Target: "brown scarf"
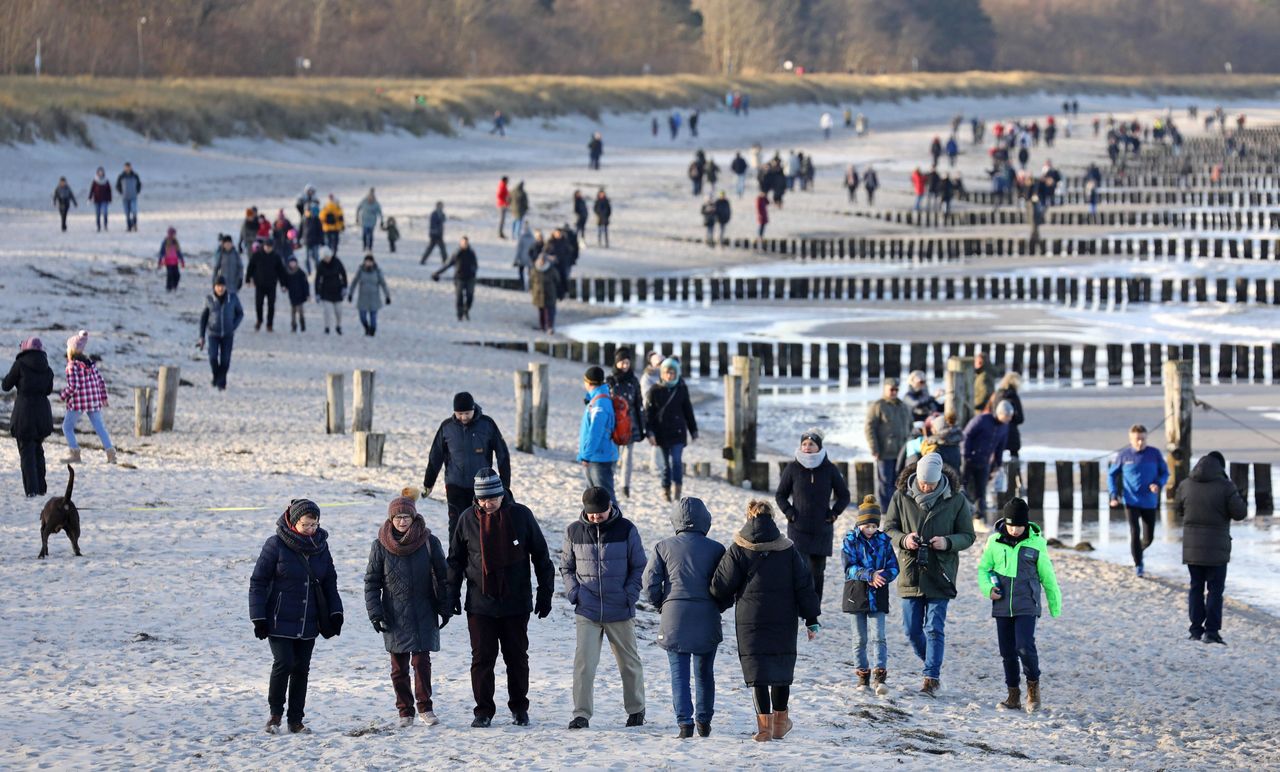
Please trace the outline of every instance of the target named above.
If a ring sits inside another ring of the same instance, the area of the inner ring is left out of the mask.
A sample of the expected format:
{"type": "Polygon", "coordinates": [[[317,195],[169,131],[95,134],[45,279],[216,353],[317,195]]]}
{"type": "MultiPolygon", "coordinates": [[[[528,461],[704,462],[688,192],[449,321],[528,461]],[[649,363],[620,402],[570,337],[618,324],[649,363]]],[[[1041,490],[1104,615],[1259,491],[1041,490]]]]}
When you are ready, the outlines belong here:
{"type": "Polygon", "coordinates": [[[492,515],[487,514],[477,505],[474,511],[479,520],[482,576],[482,592],[485,596],[493,598],[503,598],[506,592],[505,569],[522,559],[523,553],[521,546],[516,544],[511,525],[508,501],[504,500],[502,506],[492,515]]]}
{"type": "Polygon", "coordinates": [[[425,544],[431,534],[425,523],[425,519],[419,515],[413,519],[407,531],[397,539],[395,530],[390,519],[384,521],[378,535],[378,540],[383,547],[394,555],[401,557],[411,555],[425,544]]]}

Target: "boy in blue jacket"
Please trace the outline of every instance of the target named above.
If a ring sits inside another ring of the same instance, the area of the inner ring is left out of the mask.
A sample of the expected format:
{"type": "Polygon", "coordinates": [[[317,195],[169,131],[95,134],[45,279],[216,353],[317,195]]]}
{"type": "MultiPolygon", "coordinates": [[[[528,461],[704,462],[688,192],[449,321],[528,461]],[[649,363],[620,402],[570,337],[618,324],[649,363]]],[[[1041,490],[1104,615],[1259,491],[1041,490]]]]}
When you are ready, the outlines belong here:
{"type": "Polygon", "coordinates": [[[1147,428],[1140,424],[1135,424],[1129,429],[1130,446],[1117,454],[1108,470],[1108,483],[1111,508],[1125,507],[1130,533],[1130,545],[1136,573],[1140,577],[1144,575],[1143,552],[1152,542],[1159,501],[1159,491],[1167,483],[1169,472],[1161,451],[1147,445],[1147,428]]]}
{"type": "Polygon", "coordinates": [[[887,693],[887,648],[885,636],[885,623],[888,610],[888,585],[898,577],[899,568],[890,537],[879,530],[881,510],[875,495],[867,495],[859,506],[855,529],[848,532],[843,541],[842,558],[846,580],[841,610],[852,614],[859,690],[867,689],[873,680],[876,693],[881,696],[887,693]],[[870,668],[867,653],[869,621],[874,625],[874,633],[870,640],[875,650],[876,666],[873,672],[870,668]]]}
{"type": "Polygon", "coordinates": [[[613,467],[618,458],[618,446],[614,443],[612,435],[616,419],[611,395],[605,383],[604,371],[599,365],[587,368],[584,375],[585,407],[580,427],[577,459],[583,466],[588,486],[601,487],[608,491],[610,500],[616,504],[614,490],[613,467]]]}

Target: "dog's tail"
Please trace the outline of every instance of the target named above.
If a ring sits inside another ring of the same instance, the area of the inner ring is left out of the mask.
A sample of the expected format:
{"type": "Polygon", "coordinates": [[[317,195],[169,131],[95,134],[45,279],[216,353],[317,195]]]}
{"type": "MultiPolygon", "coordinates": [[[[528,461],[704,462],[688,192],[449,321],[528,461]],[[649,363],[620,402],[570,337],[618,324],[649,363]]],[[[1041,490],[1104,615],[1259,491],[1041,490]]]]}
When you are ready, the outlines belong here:
{"type": "Polygon", "coordinates": [[[67,464],[69,475],[68,483],[64,497],[64,500],[68,502],[72,500],[72,495],[75,476],[73,467],[69,464],[67,464]]]}

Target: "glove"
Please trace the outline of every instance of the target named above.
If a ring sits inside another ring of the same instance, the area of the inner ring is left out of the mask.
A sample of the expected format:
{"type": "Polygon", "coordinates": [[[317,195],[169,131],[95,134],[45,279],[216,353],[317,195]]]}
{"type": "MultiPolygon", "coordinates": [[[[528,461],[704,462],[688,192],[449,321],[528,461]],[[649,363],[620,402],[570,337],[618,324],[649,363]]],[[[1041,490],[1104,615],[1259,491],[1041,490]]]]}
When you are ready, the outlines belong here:
{"type": "Polygon", "coordinates": [[[254,632],[255,637],[260,640],[266,639],[268,636],[268,629],[266,619],[260,619],[258,620],[253,620],[254,632]]]}
{"type": "Polygon", "coordinates": [[[372,625],[376,632],[382,633],[389,632],[389,629],[385,622],[381,619],[371,619],[372,625]]]}
{"type": "Polygon", "coordinates": [[[349,295],[347,299],[348,303],[354,302],[353,301],[353,296],[349,295]]]}
{"type": "Polygon", "coordinates": [[[453,605],[451,610],[451,614],[456,616],[462,614],[462,603],[459,597],[453,601],[453,605]]]}
{"type": "Polygon", "coordinates": [[[336,612],[330,615],[334,626],[333,636],[335,637],[340,636],[344,618],[342,614],[336,612]]]}
{"type": "Polygon", "coordinates": [[[551,593],[539,591],[536,598],[535,609],[536,616],[540,619],[546,618],[550,614],[552,603],[551,593]]]}
{"type": "Polygon", "coordinates": [[[429,498],[432,488],[423,487],[421,494],[421,498],[425,499],[429,498]]]}
{"type": "Polygon", "coordinates": [[[444,628],[452,618],[453,614],[444,614],[446,615],[441,615],[439,625],[438,624],[439,629],[443,630],[444,628]]]}
{"type": "Polygon", "coordinates": [[[693,441],[697,441],[698,437],[698,432],[694,431],[696,432],[691,432],[691,440],[693,441]]]}
{"type": "Polygon", "coordinates": [[[391,299],[389,296],[385,298],[385,302],[386,306],[391,304],[391,299]]]}
{"type": "Polygon", "coordinates": [[[816,633],[822,629],[821,625],[815,621],[811,623],[806,625],[808,632],[816,633]]]}

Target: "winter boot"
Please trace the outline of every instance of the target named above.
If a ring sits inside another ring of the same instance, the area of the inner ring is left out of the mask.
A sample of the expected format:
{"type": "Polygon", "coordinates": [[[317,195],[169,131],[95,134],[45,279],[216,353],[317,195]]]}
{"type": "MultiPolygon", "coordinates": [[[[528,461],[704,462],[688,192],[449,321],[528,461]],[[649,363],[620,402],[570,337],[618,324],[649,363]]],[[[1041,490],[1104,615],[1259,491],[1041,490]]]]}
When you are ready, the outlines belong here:
{"type": "Polygon", "coordinates": [[[1038,681],[1027,680],[1027,701],[1025,706],[1026,712],[1031,713],[1039,710],[1041,706],[1040,689],[1038,681]]]}
{"type": "Polygon", "coordinates": [[[701,737],[708,737],[711,733],[711,726],[710,722],[702,723],[704,722],[695,722],[697,733],[701,737]]]}
{"type": "Polygon", "coordinates": [[[266,733],[271,734],[279,734],[281,726],[281,716],[277,715],[271,715],[267,723],[265,729],[266,733]]]}
{"type": "Polygon", "coordinates": [[[63,459],[63,463],[81,463],[81,454],[80,449],[76,448],[72,449],[69,449],[68,456],[63,459]]]}
{"type": "Polygon", "coordinates": [[[871,670],[867,669],[857,669],[855,672],[858,680],[857,687],[860,690],[867,690],[870,684],[871,670]]]}
{"type": "Polygon", "coordinates": [[[629,499],[630,497],[630,491],[629,486],[624,486],[622,489],[623,497],[629,499]]]}
{"type": "Polygon", "coordinates": [[[775,710],[772,715],[772,735],[773,739],[782,739],[792,728],[793,724],[789,717],[788,711],[782,710],[775,710]]]}
{"type": "Polygon", "coordinates": [[[683,725],[683,724],[678,727],[678,732],[677,739],[688,739],[693,737],[694,733],[694,725],[683,725]]]}
{"type": "Polygon", "coordinates": [[[772,714],[757,714],[757,730],[752,739],[758,742],[766,742],[772,740],[772,714]]]}
{"type": "Polygon", "coordinates": [[[674,484],[673,487],[672,499],[675,501],[680,501],[682,494],[682,484],[674,484]]]}
{"type": "Polygon", "coordinates": [[[311,734],[312,730],[300,722],[296,723],[288,723],[289,732],[293,734],[311,734]]]}
{"type": "Polygon", "coordinates": [[[875,668],[872,673],[872,684],[876,694],[882,696],[888,693],[886,682],[887,678],[887,670],[882,668],[875,668]]]}
{"type": "Polygon", "coordinates": [[[116,464],[117,460],[116,450],[112,448],[105,449],[107,464],[116,464]]]}
{"type": "Polygon", "coordinates": [[[642,726],[645,722],[645,710],[640,711],[635,713],[629,714],[625,726],[630,727],[642,726]]]}
{"type": "Polygon", "coordinates": [[[664,500],[668,502],[672,502],[671,490],[671,486],[663,486],[663,492],[664,500]]]}
{"type": "Polygon", "coordinates": [[[341,326],[336,326],[335,328],[336,334],[340,336],[343,334],[341,326]]]}
{"type": "Polygon", "coordinates": [[[920,691],[923,694],[930,697],[936,697],[941,684],[938,679],[926,677],[920,691]]]}
{"type": "Polygon", "coordinates": [[[999,703],[996,707],[1008,710],[1022,710],[1020,687],[1015,686],[1013,687],[1008,687],[1008,694],[1005,700],[999,703]]]}
{"type": "Polygon", "coordinates": [[[415,718],[414,716],[401,716],[399,720],[399,724],[400,728],[405,728],[414,726],[415,718]]]}

